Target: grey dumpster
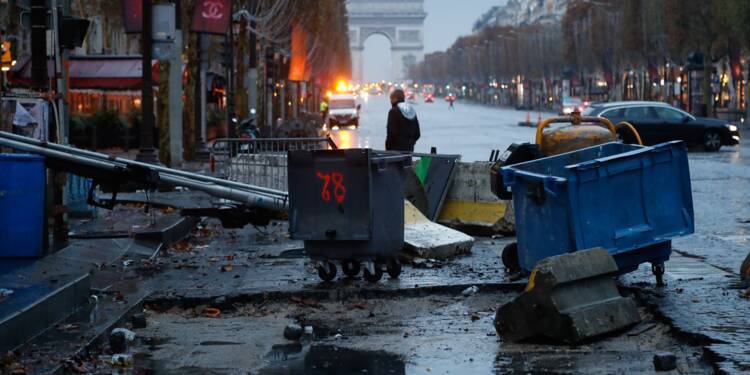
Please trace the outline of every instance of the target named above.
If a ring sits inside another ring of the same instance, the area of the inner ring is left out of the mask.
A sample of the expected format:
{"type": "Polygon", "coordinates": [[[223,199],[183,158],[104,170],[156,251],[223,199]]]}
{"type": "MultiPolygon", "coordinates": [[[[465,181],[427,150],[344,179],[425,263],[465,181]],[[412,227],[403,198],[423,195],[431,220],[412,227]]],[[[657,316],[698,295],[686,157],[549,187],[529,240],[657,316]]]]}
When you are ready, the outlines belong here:
{"type": "Polygon", "coordinates": [[[363,273],[365,279],[372,282],[378,281],[383,275],[383,263],[391,277],[398,277],[401,268],[395,256],[404,244],[404,182],[411,163],[411,155],[365,149],[290,151],[288,161],[289,199],[289,214],[290,232],[293,239],[304,240],[306,253],[314,260],[318,261],[318,273],[323,280],[330,281],[336,276],[336,266],[332,261],[339,261],[345,276],[355,277],[361,268],[360,262],[365,262],[363,273]]]}

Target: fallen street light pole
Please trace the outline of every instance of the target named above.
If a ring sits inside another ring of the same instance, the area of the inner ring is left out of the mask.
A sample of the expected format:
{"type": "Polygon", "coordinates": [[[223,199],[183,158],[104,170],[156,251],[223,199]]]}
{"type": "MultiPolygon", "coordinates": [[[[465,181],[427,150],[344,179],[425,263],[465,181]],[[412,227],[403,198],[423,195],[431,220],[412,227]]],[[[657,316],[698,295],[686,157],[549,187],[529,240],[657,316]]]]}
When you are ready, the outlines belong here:
{"type": "Polygon", "coordinates": [[[114,205],[117,187],[127,182],[141,184],[150,189],[155,189],[162,184],[184,187],[192,190],[201,191],[215,197],[236,202],[244,206],[276,212],[286,211],[288,204],[288,194],[285,192],[216,178],[195,173],[186,172],[151,164],[79,149],[72,147],[42,141],[5,132],[0,132],[0,145],[18,150],[45,156],[49,168],[63,171],[91,178],[94,182],[89,193],[89,203],[109,208],[114,205]],[[93,200],[93,190],[99,184],[113,189],[113,196],[109,203],[102,204],[93,200]]]}

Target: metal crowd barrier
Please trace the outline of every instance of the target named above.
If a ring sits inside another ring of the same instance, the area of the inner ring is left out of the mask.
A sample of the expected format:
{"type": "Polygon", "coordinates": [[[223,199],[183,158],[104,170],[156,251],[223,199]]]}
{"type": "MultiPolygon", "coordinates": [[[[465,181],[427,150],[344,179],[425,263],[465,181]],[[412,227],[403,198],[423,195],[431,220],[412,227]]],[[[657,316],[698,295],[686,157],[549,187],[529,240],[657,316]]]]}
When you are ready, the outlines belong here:
{"type": "Polygon", "coordinates": [[[322,138],[271,138],[249,139],[217,139],[211,148],[211,171],[215,177],[276,190],[288,191],[287,176],[287,151],[300,150],[317,150],[338,149],[334,141],[329,137],[322,138]]]}
{"type": "Polygon", "coordinates": [[[66,196],[66,200],[65,202],[69,216],[76,217],[96,217],[96,207],[92,206],[88,204],[88,195],[93,183],[92,179],[71,174],[68,174],[65,192],[66,196]]]}

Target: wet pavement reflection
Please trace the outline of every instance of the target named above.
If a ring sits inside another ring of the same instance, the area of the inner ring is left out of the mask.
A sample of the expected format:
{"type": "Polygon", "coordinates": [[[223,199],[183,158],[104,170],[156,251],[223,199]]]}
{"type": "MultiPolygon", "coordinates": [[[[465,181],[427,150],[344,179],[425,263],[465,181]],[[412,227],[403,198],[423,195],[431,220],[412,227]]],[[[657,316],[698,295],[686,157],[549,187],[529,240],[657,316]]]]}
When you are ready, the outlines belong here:
{"type": "MultiPolygon", "coordinates": [[[[417,112],[422,136],[415,146],[415,151],[425,153],[429,152],[431,147],[436,147],[439,153],[454,154],[462,154],[462,160],[469,161],[488,160],[492,149],[505,148],[513,142],[528,142],[533,140],[534,129],[526,127],[519,127],[517,123],[526,117],[527,112],[504,108],[489,107],[462,102],[457,103],[455,111],[449,110],[447,104],[439,100],[434,103],[425,103],[420,100],[411,103],[417,112]]],[[[362,105],[359,127],[347,127],[331,130],[330,135],[340,148],[364,148],[383,149],[385,144],[387,117],[391,105],[387,96],[369,96],[366,100],[361,98],[357,101],[362,105]]],[[[535,118],[539,115],[535,112],[531,114],[535,118]]]]}

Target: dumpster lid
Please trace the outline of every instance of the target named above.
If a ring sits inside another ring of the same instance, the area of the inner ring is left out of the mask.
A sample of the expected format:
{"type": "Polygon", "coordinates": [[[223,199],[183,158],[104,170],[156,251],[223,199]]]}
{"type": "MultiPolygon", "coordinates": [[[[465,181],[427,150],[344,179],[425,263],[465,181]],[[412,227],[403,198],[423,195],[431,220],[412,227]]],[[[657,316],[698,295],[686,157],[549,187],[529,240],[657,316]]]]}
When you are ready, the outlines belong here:
{"type": "Polygon", "coordinates": [[[44,160],[43,156],[32,154],[22,154],[0,153],[0,160],[4,160],[25,161],[35,161],[44,160]]]}

